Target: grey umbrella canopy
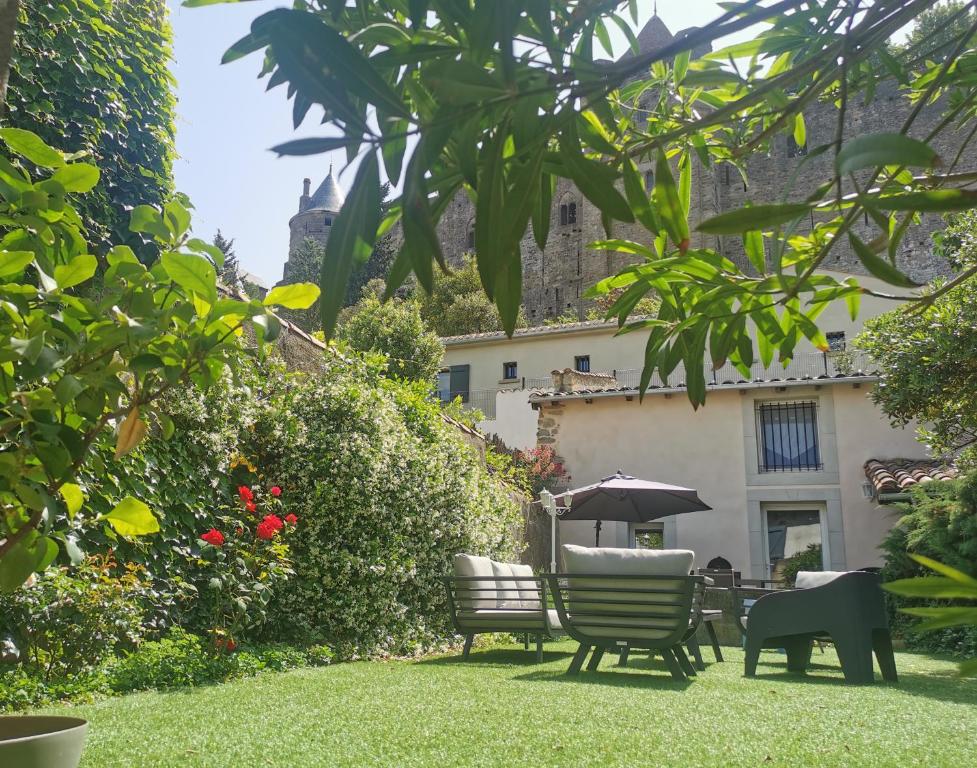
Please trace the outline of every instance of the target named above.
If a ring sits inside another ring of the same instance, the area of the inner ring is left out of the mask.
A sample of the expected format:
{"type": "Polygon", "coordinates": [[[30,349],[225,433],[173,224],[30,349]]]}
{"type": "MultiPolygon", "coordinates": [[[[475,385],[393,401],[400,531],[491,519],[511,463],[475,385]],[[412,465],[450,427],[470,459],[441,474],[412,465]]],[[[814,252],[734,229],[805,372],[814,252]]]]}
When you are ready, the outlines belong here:
{"type": "Polygon", "coordinates": [[[602,521],[645,522],[682,513],[711,510],[698,496],[694,489],[639,479],[625,474],[619,470],[613,475],[603,478],[600,482],[565,492],[563,496],[568,508],[559,514],[560,520],[595,520],[596,540],[595,545],[599,545],[599,534],[602,521]]]}

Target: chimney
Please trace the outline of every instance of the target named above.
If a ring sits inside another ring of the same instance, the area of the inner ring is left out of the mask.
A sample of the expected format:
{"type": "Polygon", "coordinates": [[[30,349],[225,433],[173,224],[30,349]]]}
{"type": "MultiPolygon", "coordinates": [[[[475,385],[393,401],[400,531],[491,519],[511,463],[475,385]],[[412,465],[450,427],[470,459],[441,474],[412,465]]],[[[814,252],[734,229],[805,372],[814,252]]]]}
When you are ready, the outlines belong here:
{"type": "Polygon", "coordinates": [[[311,181],[308,177],[303,180],[303,196],[307,198],[310,194],[311,181]]]}

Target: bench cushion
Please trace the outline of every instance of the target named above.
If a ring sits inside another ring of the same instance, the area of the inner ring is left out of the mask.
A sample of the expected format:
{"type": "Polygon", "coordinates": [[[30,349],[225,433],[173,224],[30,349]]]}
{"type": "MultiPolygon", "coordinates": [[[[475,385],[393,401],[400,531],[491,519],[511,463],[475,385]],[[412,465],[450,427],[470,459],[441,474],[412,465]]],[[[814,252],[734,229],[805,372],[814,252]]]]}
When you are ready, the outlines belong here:
{"type": "Polygon", "coordinates": [[[493,561],[490,561],[493,574],[496,578],[495,585],[497,589],[497,607],[500,609],[524,607],[518,587],[517,582],[510,578],[514,575],[512,564],[493,561]]]}
{"type": "Polygon", "coordinates": [[[795,581],[795,587],[798,589],[807,589],[822,586],[847,573],[839,571],[817,571],[813,572],[805,571],[798,571],[795,581]]]}
{"type": "MultiPolygon", "coordinates": [[[[504,631],[537,630],[541,628],[541,617],[539,612],[519,611],[500,609],[485,609],[461,614],[460,619],[466,628],[482,627],[484,631],[504,631]]],[[[562,630],[557,611],[553,609],[548,609],[547,614],[549,626],[556,630],[562,630]]]]}
{"type": "Polygon", "coordinates": [[[469,609],[494,609],[498,607],[498,597],[491,560],[486,557],[464,554],[455,554],[453,564],[455,576],[462,577],[483,577],[484,580],[477,579],[459,583],[457,591],[462,608],[469,609]]]}
{"type": "Polygon", "coordinates": [[[523,577],[516,581],[522,603],[522,607],[537,609],[540,607],[540,591],[536,585],[536,582],[528,580],[535,577],[531,566],[522,564],[511,564],[512,575],[518,577],[523,577]]]}
{"type": "Polygon", "coordinates": [[[563,550],[565,569],[567,573],[605,574],[610,575],[659,575],[676,576],[689,575],[694,563],[694,552],[689,550],[662,550],[619,548],[594,548],[565,544],[563,550]]]}

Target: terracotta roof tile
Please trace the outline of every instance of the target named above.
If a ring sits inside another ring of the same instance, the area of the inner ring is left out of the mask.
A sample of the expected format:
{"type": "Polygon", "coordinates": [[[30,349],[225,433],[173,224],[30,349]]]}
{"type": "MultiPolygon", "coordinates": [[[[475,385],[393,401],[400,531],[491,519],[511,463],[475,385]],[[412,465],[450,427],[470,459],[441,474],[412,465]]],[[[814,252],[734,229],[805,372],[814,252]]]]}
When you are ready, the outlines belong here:
{"type": "Polygon", "coordinates": [[[906,491],[913,485],[938,480],[949,480],[958,476],[958,469],[938,460],[895,458],[893,459],[869,459],[864,466],[866,476],[873,485],[877,494],[886,493],[896,493],[906,491]]]}

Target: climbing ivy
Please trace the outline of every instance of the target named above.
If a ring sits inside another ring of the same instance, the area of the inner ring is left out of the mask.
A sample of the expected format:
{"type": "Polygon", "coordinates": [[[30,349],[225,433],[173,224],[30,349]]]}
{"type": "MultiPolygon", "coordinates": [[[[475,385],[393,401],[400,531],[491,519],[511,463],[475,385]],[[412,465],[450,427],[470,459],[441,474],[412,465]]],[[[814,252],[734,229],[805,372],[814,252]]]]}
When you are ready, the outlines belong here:
{"type": "Polygon", "coordinates": [[[166,66],[171,54],[171,34],[164,0],[22,0],[7,94],[5,125],[31,130],[51,146],[69,153],[84,152],[101,170],[101,181],[77,206],[96,250],[103,253],[110,244],[131,246],[145,262],[157,253],[154,246],[129,230],[129,210],[139,204],[159,206],[172,196],[172,165],[174,154],[174,108],[173,79],[166,66]]]}

